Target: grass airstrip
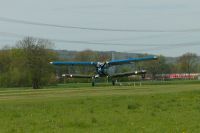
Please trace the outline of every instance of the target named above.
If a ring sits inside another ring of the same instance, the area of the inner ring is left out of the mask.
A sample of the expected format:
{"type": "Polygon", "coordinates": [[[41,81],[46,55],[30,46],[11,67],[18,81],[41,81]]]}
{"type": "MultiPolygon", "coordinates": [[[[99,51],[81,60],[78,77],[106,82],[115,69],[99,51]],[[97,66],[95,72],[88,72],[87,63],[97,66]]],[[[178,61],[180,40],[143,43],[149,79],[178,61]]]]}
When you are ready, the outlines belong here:
{"type": "Polygon", "coordinates": [[[118,133],[131,133],[129,132],[138,133],[200,133],[200,84],[196,83],[181,84],[177,83],[178,84],[152,85],[147,84],[145,85],[116,86],[98,85],[95,87],[90,87],[90,84],[81,84],[75,85],[71,84],[67,85],[62,85],[55,87],[51,87],[35,90],[28,88],[22,88],[0,89],[0,133],[57,133],[61,132],[66,133],[118,133]]]}

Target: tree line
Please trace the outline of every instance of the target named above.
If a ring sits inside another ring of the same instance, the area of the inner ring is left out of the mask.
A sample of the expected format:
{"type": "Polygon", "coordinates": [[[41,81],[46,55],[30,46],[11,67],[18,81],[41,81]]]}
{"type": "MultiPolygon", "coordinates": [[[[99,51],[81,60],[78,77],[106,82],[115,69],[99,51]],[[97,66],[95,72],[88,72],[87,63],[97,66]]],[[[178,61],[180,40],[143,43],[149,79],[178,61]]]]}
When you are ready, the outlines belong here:
{"type": "Polygon", "coordinates": [[[49,62],[57,59],[57,54],[53,51],[49,49],[51,47],[52,43],[47,40],[40,39],[36,39],[31,37],[27,37],[17,43],[15,47],[9,48],[3,48],[0,52],[0,87],[22,87],[31,86],[35,89],[41,88],[43,86],[55,83],[56,82],[54,70],[53,66],[50,65],[49,62]]]}
{"type": "MultiPolygon", "coordinates": [[[[49,64],[49,62],[57,60],[63,61],[67,59],[65,59],[60,57],[58,53],[52,49],[53,43],[47,40],[42,39],[38,39],[30,37],[27,37],[17,42],[15,46],[11,48],[6,47],[0,50],[0,87],[22,87],[31,86],[35,89],[45,86],[59,83],[60,81],[58,77],[65,73],[77,73],[93,75],[95,71],[95,67],[69,66],[56,67],[49,64]]],[[[199,57],[194,53],[186,53],[176,59],[176,62],[171,63],[167,62],[166,57],[162,56],[158,56],[158,60],[152,61],[146,61],[128,65],[118,66],[111,68],[111,72],[115,73],[120,72],[125,72],[144,69],[155,79],[157,74],[183,73],[200,73],[199,57]]],[[[107,61],[112,59],[111,53],[102,53],[89,50],[85,50],[77,53],[73,58],[66,60],[69,61],[107,61]]],[[[146,56],[146,54],[142,55],[138,55],[138,57],[146,56]]],[[[89,81],[87,80],[81,79],[84,81],[89,81]]]]}

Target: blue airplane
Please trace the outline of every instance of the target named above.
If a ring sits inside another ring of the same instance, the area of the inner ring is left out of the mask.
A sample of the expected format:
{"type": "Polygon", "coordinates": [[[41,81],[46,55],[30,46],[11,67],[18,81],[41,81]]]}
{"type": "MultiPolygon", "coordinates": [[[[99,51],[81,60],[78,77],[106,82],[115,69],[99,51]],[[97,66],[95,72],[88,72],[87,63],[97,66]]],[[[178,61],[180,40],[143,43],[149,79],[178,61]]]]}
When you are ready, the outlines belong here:
{"type": "Polygon", "coordinates": [[[112,83],[114,86],[115,84],[115,80],[113,80],[113,79],[117,77],[121,77],[135,75],[141,75],[143,79],[144,78],[146,73],[146,70],[142,70],[138,71],[130,72],[123,73],[111,74],[108,72],[108,68],[113,66],[125,64],[130,64],[135,62],[144,61],[152,60],[156,60],[158,59],[157,56],[146,56],[148,57],[136,58],[132,58],[121,60],[114,60],[103,62],[68,62],[60,61],[50,62],[50,64],[58,66],[67,65],[72,66],[76,65],[77,66],[92,66],[96,67],[96,74],[94,75],[90,75],[72,74],[63,74],[62,76],[70,78],[91,78],[92,80],[92,86],[96,85],[95,84],[95,79],[102,77],[106,77],[112,79],[112,83]]]}

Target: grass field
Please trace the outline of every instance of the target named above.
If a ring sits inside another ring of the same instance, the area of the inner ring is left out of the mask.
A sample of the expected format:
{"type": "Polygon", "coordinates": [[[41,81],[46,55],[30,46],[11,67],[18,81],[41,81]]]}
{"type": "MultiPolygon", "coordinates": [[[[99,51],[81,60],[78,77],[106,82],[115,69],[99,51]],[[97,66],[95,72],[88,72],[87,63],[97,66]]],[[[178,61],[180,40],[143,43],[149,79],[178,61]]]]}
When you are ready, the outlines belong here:
{"type": "Polygon", "coordinates": [[[80,133],[84,132],[89,133],[131,133],[129,132],[138,133],[200,133],[200,84],[157,85],[131,86],[104,86],[90,87],[86,84],[81,87],[78,85],[71,85],[67,86],[63,85],[64,86],[46,88],[39,90],[32,90],[29,88],[23,88],[1,89],[0,92],[0,133],[32,133],[30,132],[39,133],[57,133],[61,132],[68,133],[80,133]]]}

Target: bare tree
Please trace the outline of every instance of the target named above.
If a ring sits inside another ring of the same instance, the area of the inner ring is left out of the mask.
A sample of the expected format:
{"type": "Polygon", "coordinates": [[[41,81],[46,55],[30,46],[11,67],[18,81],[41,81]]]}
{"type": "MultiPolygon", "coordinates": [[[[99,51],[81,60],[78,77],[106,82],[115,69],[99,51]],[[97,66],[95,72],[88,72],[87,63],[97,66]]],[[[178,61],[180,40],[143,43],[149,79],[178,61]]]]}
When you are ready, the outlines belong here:
{"type": "MultiPolygon", "coordinates": [[[[74,60],[77,61],[96,61],[97,59],[97,55],[94,51],[90,50],[83,50],[85,51],[78,52],[75,56],[74,60]]],[[[89,74],[93,74],[95,70],[95,68],[93,67],[79,66],[74,67],[78,71],[77,73],[89,74]]]]}
{"type": "Polygon", "coordinates": [[[198,58],[196,54],[192,53],[187,53],[185,54],[184,54],[181,56],[179,58],[177,62],[178,62],[180,72],[183,72],[191,74],[189,73],[194,72],[197,70],[197,60],[198,58]]]}
{"type": "Polygon", "coordinates": [[[32,87],[35,89],[41,88],[41,86],[47,83],[47,79],[49,78],[51,64],[50,66],[49,63],[52,59],[53,57],[49,49],[52,45],[52,43],[47,40],[40,39],[36,39],[31,37],[27,37],[21,41],[19,41],[17,46],[24,51],[26,59],[25,60],[25,65],[28,70],[30,73],[30,77],[32,81],[32,87]]]}

